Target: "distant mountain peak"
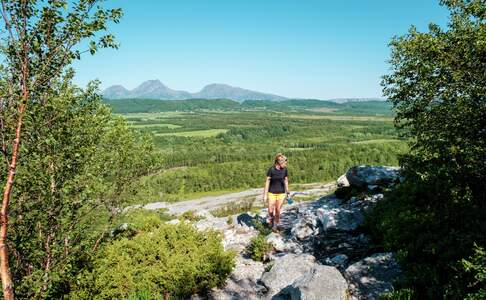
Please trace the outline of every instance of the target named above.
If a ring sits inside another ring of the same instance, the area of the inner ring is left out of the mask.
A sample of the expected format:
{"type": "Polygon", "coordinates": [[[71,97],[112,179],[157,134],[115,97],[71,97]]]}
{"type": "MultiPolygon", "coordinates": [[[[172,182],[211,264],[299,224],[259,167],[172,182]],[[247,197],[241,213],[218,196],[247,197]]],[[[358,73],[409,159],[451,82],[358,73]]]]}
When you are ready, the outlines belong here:
{"type": "MultiPolygon", "coordinates": [[[[226,99],[238,101],[251,100],[261,100],[280,101],[287,100],[288,98],[273,94],[260,92],[233,86],[222,83],[212,83],[205,86],[198,92],[194,93],[190,93],[186,91],[173,90],[166,86],[158,79],[151,79],[143,82],[133,90],[129,90],[120,85],[114,85],[109,87],[102,92],[103,96],[108,99],[117,99],[138,98],[162,100],[202,99],[226,99]]],[[[380,98],[338,98],[326,100],[332,102],[341,103],[365,101],[383,101],[386,99],[380,98]]]]}
{"type": "Polygon", "coordinates": [[[223,98],[237,101],[250,100],[273,100],[275,101],[288,99],[281,96],[254,91],[233,86],[221,83],[215,83],[209,84],[204,87],[198,93],[191,93],[184,91],[178,91],[170,89],[159,80],[157,79],[152,79],[144,82],[132,90],[128,90],[120,85],[111,86],[103,91],[103,96],[108,99],[141,98],[167,100],[175,100],[196,98],[219,99],[223,98]]]}

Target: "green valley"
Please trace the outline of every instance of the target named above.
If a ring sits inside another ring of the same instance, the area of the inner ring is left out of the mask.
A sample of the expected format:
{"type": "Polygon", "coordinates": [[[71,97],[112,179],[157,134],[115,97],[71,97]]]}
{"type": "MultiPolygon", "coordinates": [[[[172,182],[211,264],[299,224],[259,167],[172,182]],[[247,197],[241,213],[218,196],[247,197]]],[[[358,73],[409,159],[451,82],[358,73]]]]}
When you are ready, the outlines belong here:
{"type": "Polygon", "coordinates": [[[369,164],[398,165],[397,154],[407,151],[406,143],[398,137],[393,126],[393,115],[387,102],[374,101],[338,104],[333,102],[313,100],[263,101],[249,101],[239,102],[228,100],[188,100],[170,101],[137,99],[133,100],[105,100],[115,113],[121,113],[134,130],[151,136],[156,147],[158,171],[141,179],[141,187],[133,193],[134,203],[145,203],[159,201],[171,202],[185,200],[203,195],[259,187],[263,184],[264,175],[276,153],[283,152],[290,158],[291,184],[332,181],[354,164],[369,164]]]}

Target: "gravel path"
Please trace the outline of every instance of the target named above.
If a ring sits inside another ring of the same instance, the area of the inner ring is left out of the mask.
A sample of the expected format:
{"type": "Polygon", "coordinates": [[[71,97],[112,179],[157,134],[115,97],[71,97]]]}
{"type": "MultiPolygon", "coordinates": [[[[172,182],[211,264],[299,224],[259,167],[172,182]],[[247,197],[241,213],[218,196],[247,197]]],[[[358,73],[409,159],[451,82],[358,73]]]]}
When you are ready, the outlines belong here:
{"type": "MultiPolygon", "coordinates": [[[[132,206],[128,208],[143,208],[151,210],[162,209],[167,209],[167,213],[178,215],[188,211],[193,211],[206,210],[210,211],[225,205],[242,200],[249,197],[255,197],[255,201],[262,201],[262,188],[252,188],[244,191],[220,195],[218,196],[208,196],[196,199],[174,203],[160,202],[148,203],[150,204],[132,206]]],[[[298,191],[303,192],[309,195],[327,193],[336,188],[336,182],[320,184],[310,184],[302,185],[303,188],[298,191]]]]}

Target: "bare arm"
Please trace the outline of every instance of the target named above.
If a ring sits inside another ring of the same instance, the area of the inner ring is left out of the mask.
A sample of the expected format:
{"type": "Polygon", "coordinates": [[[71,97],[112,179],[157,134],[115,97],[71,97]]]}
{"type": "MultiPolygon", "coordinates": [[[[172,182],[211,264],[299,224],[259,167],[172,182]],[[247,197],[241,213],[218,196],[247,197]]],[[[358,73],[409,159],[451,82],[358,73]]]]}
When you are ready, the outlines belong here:
{"type": "Polygon", "coordinates": [[[287,194],[289,194],[289,190],[288,183],[289,185],[288,181],[288,177],[286,176],[284,180],[285,188],[286,195],[287,194]]]}
{"type": "Polygon", "coordinates": [[[268,194],[269,184],[270,186],[270,179],[272,178],[267,176],[266,178],[265,185],[263,192],[263,201],[266,202],[268,194]]]}

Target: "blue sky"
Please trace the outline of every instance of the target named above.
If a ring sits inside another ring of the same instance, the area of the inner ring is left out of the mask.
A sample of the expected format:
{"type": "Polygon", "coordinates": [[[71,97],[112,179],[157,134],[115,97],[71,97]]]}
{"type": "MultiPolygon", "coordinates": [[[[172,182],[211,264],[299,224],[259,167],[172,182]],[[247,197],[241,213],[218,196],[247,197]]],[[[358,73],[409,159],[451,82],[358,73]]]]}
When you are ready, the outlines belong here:
{"type": "Polygon", "coordinates": [[[208,83],[224,83],[245,88],[291,97],[324,99],[354,97],[381,97],[380,76],[388,72],[387,60],[389,55],[388,43],[393,36],[404,34],[412,23],[425,32],[429,23],[434,22],[444,26],[447,22],[448,11],[435,0],[343,0],[337,1],[317,0],[150,0],[121,0],[105,2],[110,6],[123,8],[124,16],[120,24],[114,24],[110,27],[121,45],[119,50],[105,49],[93,56],[87,55],[75,64],[77,84],[84,86],[91,79],[100,79],[104,88],[119,83],[130,89],[149,79],[159,79],[170,88],[196,92],[208,83]]]}

